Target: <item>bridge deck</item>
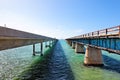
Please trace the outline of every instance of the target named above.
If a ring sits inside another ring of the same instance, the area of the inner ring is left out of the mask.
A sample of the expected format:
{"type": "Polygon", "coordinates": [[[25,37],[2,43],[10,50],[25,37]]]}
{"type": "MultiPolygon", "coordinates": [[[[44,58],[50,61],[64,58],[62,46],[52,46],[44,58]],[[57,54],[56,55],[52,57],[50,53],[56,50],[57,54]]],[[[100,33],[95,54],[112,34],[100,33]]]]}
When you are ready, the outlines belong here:
{"type": "Polygon", "coordinates": [[[32,44],[39,43],[47,41],[57,40],[56,39],[44,36],[31,33],[17,30],[13,29],[0,26],[0,50],[8,49],[18,47],[32,44]]]}
{"type": "Polygon", "coordinates": [[[73,42],[78,42],[82,44],[86,44],[90,46],[91,46],[105,50],[107,50],[107,51],[116,53],[120,54],[120,26],[116,26],[116,27],[109,28],[93,32],[77,36],[66,39],[69,40],[73,42]]]}
{"type": "Polygon", "coordinates": [[[24,38],[27,39],[25,38],[30,39],[54,39],[49,37],[44,36],[31,33],[17,30],[5,27],[0,26],[0,37],[3,38],[1,37],[5,38],[6,37],[11,38],[15,38],[13,37],[18,38],[24,38]]]}

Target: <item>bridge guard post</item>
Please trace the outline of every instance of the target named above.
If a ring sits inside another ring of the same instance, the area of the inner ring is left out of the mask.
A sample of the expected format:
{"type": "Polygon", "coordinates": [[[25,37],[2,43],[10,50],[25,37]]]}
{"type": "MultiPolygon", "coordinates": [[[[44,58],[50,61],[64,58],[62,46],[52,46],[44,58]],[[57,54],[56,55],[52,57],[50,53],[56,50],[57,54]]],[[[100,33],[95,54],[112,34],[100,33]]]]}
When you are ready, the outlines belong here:
{"type": "Polygon", "coordinates": [[[35,56],[35,44],[33,44],[33,56],[35,56]]]}
{"type": "Polygon", "coordinates": [[[72,48],[75,49],[75,42],[72,42],[72,48]]]}
{"type": "Polygon", "coordinates": [[[75,47],[75,52],[78,53],[85,53],[84,49],[84,45],[82,44],[80,44],[76,42],[75,47]]]}
{"type": "Polygon", "coordinates": [[[43,56],[43,42],[41,42],[41,47],[40,48],[41,52],[41,56],[43,56]]]}
{"type": "Polygon", "coordinates": [[[100,49],[89,46],[87,46],[84,60],[84,65],[89,66],[103,66],[102,56],[101,51],[100,49]]]}

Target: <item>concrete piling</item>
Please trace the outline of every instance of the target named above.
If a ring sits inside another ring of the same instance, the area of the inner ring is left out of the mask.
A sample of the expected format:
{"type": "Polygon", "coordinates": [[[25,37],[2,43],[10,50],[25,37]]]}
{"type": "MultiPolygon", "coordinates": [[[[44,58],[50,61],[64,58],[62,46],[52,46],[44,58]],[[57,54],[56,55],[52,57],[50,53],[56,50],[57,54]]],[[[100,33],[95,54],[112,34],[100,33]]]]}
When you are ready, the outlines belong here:
{"type": "Polygon", "coordinates": [[[33,56],[35,56],[35,44],[33,44],[33,56]]]}
{"type": "Polygon", "coordinates": [[[75,49],[75,42],[72,42],[72,48],[75,49]]]}
{"type": "Polygon", "coordinates": [[[41,41],[41,48],[40,46],[41,56],[43,56],[43,43],[41,41]]]}
{"type": "Polygon", "coordinates": [[[101,51],[100,49],[94,47],[88,46],[87,46],[84,60],[84,65],[91,66],[103,66],[102,56],[101,51]]]}
{"type": "Polygon", "coordinates": [[[71,46],[72,46],[72,42],[69,40],[67,40],[68,44],[71,46]]]}
{"type": "Polygon", "coordinates": [[[75,52],[78,53],[85,53],[84,49],[84,45],[80,44],[76,42],[75,45],[75,52]]]}

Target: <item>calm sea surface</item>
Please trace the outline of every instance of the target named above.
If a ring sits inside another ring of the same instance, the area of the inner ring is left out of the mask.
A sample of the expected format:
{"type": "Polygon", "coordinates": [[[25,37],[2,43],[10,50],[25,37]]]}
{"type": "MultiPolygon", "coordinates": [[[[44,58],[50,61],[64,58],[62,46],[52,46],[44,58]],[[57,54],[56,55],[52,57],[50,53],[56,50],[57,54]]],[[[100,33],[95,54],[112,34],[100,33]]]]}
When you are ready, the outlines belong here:
{"type": "MultiPolygon", "coordinates": [[[[35,80],[120,80],[120,55],[115,54],[111,54],[105,51],[102,51],[103,57],[103,59],[105,66],[100,68],[98,67],[87,67],[83,66],[84,56],[84,54],[78,54],[74,52],[74,49],[73,49],[67,44],[65,40],[60,40],[56,43],[55,47],[51,53],[46,57],[44,58],[47,58],[43,60],[43,63],[37,64],[36,63],[35,69],[31,69],[32,74],[31,72],[31,77],[30,74],[26,76],[20,77],[20,79],[35,80]]],[[[40,58],[39,54],[36,55],[38,56],[32,56],[32,45],[28,46],[26,46],[12,49],[0,51],[0,80],[13,80],[14,77],[17,77],[22,74],[21,73],[37,59],[40,58]]],[[[36,51],[39,51],[40,48],[38,43],[36,46],[36,51]]],[[[44,51],[46,51],[50,48],[44,48],[44,51]]]]}

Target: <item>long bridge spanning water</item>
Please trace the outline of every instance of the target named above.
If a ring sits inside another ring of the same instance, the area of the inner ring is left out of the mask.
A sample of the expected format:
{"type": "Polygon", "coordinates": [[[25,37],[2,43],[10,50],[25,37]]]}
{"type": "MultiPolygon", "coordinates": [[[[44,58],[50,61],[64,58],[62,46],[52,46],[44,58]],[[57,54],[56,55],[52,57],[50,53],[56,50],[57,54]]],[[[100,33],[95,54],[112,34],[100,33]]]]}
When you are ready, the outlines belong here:
{"type": "Polygon", "coordinates": [[[120,54],[120,26],[115,26],[117,27],[113,27],[97,31],[81,35],[73,37],[66,39],[68,42],[72,47],[73,48],[74,48],[76,52],[85,52],[85,56],[84,64],[87,65],[103,65],[102,57],[101,54],[101,50],[105,50],[111,53],[115,53],[120,54]],[[84,49],[85,46],[86,50],[86,52],[84,49]]]}
{"type": "MultiPolygon", "coordinates": [[[[76,52],[84,53],[85,51],[85,57],[84,64],[87,65],[103,65],[102,57],[101,54],[101,50],[105,50],[111,53],[111,52],[115,53],[120,54],[120,26],[115,26],[117,27],[113,27],[97,31],[81,35],[73,37],[66,39],[69,44],[74,48],[75,48],[75,52],[76,52]],[[87,49],[84,49],[85,48],[87,49]]],[[[57,40],[57,39],[44,36],[35,34],[22,31],[17,30],[4,27],[0,26],[0,50],[2,50],[18,47],[27,45],[31,45],[32,43],[33,47],[33,55],[35,55],[35,53],[41,53],[42,56],[43,54],[42,55],[43,46],[43,42],[45,42],[49,41],[49,46],[46,42],[46,47],[49,47],[50,44],[54,44],[57,40]],[[40,43],[40,51],[35,51],[35,45],[36,43],[40,43]]]]}
{"type": "Polygon", "coordinates": [[[48,46],[55,43],[57,39],[44,36],[31,33],[17,30],[5,27],[0,26],[0,50],[2,50],[14,48],[28,45],[33,45],[33,55],[36,55],[34,54],[39,52],[37,51],[36,53],[35,48],[35,44],[40,43],[41,48],[40,49],[39,54],[40,52],[42,56],[43,44],[41,43],[49,41],[49,44],[46,43],[46,47],[50,47],[48,46]]]}
{"type": "Polygon", "coordinates": [[[120,55],[117,54],[120,54],[120,26],[118,26],[101,30],[81,35],[69,38],[65,40],[58,40],[54,38],[44,36],[31,33],[13,29],[5,27],[0,26],[0,61],[1,59],[0,66],[0,80],[29,80],[97,80],[95,79],[104,80],[119,80],[120,78],[119,74],[120,72],[120,58],[119,60],[120,55]],[[84,66],[85,65],[91,66],[92,64],[92,67],[88,67],[84,66]],[[101,68],[97,67],[93,67],[96,66],[102,66],[101,68]],[[113,53],[112,55],[107,53],[113,53]],[[35,55],[38,53],[40,55],[35,55]],[[81,53],[79,54],[74,54],[76,53],[81,53]],[[25,70],[23,69],[27,69],[27,71],[25,70]],[[84,65],[83,64],[84,61],[84,65]]]}

